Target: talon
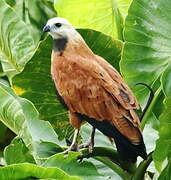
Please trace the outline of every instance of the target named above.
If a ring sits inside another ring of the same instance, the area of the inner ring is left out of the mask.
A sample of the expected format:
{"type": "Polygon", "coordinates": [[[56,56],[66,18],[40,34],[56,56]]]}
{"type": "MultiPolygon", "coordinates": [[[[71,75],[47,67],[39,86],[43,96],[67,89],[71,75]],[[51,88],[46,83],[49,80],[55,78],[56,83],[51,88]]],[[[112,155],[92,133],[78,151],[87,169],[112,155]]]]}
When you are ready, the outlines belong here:
{"type": "Polygon", "coordinates": [[[71,144],[71,145],[68,149],[63,152],[65,154],[67,154],[72,151],[77,152],[81,151],[80,150],[77,144],[71,144]]]}
{"type": "Polygon", "coordinates": [[[79,149],[86,148],[88,148],[89,154],[92,154],[94,145],[91,141],[89,142],[88,143],[79,145],[79,149]]]}

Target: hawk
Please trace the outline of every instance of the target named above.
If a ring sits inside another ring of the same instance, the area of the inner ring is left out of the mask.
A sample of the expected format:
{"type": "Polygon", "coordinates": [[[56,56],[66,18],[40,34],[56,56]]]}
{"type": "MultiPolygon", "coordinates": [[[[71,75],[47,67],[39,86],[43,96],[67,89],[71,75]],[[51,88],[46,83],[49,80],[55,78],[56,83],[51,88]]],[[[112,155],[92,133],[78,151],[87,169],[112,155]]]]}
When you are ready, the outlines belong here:
{"type": "Polygon", "coordinates": [[[45,32],[49,32],[53,39],[53,48],[51,58],[51,74],[57,90],[58,96],[62,104],[68,109],[69,119],[72,126],[74,127],[75,131],[72,144],[67,151],[69,151],[76,147],[77,143],[77,138],[82,122],[85,121],[92,125],[93,129],[91,137],[91,142],[89,147],[93,148],[95,129],[100,131],[110,139],[114,140],[121,159],[129,161],[136,161],[137,157],[140,156],[145,159],[147,158],[146,150],[143,139],[140,127],[140,120],[135,111],[140,108],[136,99],[132,92],[119,73],[105,60],[101,57],[93,53],[79,33],[75,29],[66,19],[59,17],[49,19],[43,30],[45,32]]]}

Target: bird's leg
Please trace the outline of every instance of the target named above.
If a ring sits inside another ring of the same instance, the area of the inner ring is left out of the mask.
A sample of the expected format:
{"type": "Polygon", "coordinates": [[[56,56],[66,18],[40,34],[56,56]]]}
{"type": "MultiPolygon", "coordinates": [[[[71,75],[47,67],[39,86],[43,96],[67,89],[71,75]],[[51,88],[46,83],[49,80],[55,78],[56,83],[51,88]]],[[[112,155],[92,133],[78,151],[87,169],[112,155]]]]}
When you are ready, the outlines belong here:
{"type": "Polygon", "coordinates": [[[79,147],[80,149],[83,148],[88,148],[90,154],[93,152],[94,142],[95,131],[95,127],[93,127],[92,130],[91,136],[87,143],[83,144],[82,143],[79,147]]]}
{"type": "Polygon", "coordinates": [[[77,140],[79,133],[79,129],[76,129],[74,133],[73,141],[72,142],[70,146],[67,150],[64,151],[64,154],[66,154],[71,151],[79,151],[78,145],[77,144],[77,140]]]}
{"type": "Polygon", "coordinates": [[[67,150],[64,151],[64,153],[68,153],[70,151],[79,151],[79,148],[77,144],[77,138],[79,134],[80,126],[81,128],[81,120],[77,115],[77,114],[69,110],[69,119],[71,124],[75,129],[73,140],[70,146],[67,150]]]}

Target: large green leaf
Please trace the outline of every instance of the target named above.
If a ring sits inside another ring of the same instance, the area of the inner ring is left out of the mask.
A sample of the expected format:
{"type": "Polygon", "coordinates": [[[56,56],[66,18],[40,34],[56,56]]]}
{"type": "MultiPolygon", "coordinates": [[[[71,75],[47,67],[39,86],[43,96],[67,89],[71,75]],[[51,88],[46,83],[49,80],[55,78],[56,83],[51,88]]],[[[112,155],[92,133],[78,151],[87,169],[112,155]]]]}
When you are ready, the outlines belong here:
{"type": "MultiPolygon", "coordinates": [[[[171,1],[165,0],[134,0],[131,5],[129,9],[128,15],[126,19],[124,37],[126,42],[124,47],[122,60],[121,63],[121,69],[122,73],[127,81],[131,87],[134,87],[135,83],[142,82],[152,86],[155,82],[159,79],[163,72],[167,67],[168,63],[170,63],[171,51],[171,45],[170,47],[171,39],[171,35],[170,31],[171,27],[171,10],[170,12],[171,1]]],[[[147,94],[147,91],[141,90],[138,88],[134,88],[138,98],[142,103],[145,98],[147,94]]]]}
{"type": "MultiPolygon", "coordinates": [[[[95,180],[93,179],[100,180],[108,180],[112,178],[113,179],[121,180],[120,174],[116,172],[110,167],[110,163],[114,166],[112,162],[109,158],[109,157],[114,160],[116,155],[114,152],[116,152],[114,149],[114,145],[112,145],[108,138],[102,134],[102,133],[97,130],[96,129],[95,142],[95,146],[94,151],[92,155],[92,158],[85,158],[83,162],[79,162],[77,159],[80,155],[80,153],[76,153],[70,152],[69,155],[59,154],[57,154],[48,158],[43,165],[45,167],[56,167],[60,168],[66,172],[71,175],[76,175],[86,180],[95,180]],[[111,161],[108,165],[108,163],[105,164],[104,161],[98,159],[98,157],[102,158],[103,159],[107,158],[109,163],[109,161],[111,161]]],[[[81,135],[83,139],[83,141],[85,144],[90,137],[90,136],[92,128],[90,125],[86,124],[85,125],[81,127],[81,135]]],[[[85,154],[86,149],[82,149],[82,153],[85,154]]],[[[126,171],[125,174],[126,176],[126,171]]]]}
{"type": "Polygon", "coordinates": [[[131,1],[132,0],[110,0],[112,1],[106,0],[55,0],[55,7],[57,11],[59,16],[66,18],[75,26],[81,28],[88,28],[103,32],[104,33],[115,37],[116,38],[122,39],[123,21],[123,16],[124,18],[127,14],[127,10],[131,1]]]}
{"type": "MultiPolygon", "coordinates": [[[[62,106],[57,99],[54,84],[52,81],[50,73],[50,65],[51,61],[50,60],[52,48],[52,40],[49,36],[46,40],[41,43],[36,53],[26,66],[24,71],[13,79],[13,85],[16,92],[23,97],[28,99],[32,101],[35,105],[40,113],[40,118],[50,121],[59,136],[60,140],[67,136],[69,138],[72,132],[69,123],[66,110],[62,106]]],[[[112,64],[117,68],[119,63],[122,44],[120,41],[114,40],[110,37],[103,34],[99,32],[91,30],[78,30],[84,38],[87,43],[94,52],[102,56],[108,60],[112,64]]]]}
{"type": "Polygon", "coordinates": [[[170,108],[171,110],[171,98],[168,98],[166,102],[166,107],[164,111],[160,117],[160,122],[159,135],[159,139],[157,140],[156,147],[153,157],[156,166],[158,170],[161,170],[162,168],[162,164],[163,162],[168,156],[171,152],[171,133],[170,131],[171,127],[171,123],[170,119],[171,115],[170,108]]]}
{"type": "Polygon", "coordinates": [[[71,175],[75,175],[81,177],[86,180],[91,180],[98,179],[98,177],[103,176],[98,173],[96,168],[92,163],[87,161],[79,162],[77,159],[80,154],[80,153],[71,152],[67,155],[62,154],[64,153],[57,154],[49,158],[43,165],[43,167],[56,167],[61,169],[71,175]]]}
{"type": "Polygon", "coordinates": [[[153,158],[154,158],[155,164],[158,169],[161,169],[162,162],[165,160],[170,152],[171,145],[170,140],[170,127],[170,108],[171,106],[169,102],[170,100],[169,96],[171,95],[170,90],[170,74],[171,70],[170,66],[171,52],[171,36],[170,32],[171,26],[171,10],[170,12],[171,1],[165,0],[134,0],[131,5],[126,20],[124,36],[126,42],[123,51],[123,56],[121,62],[121,70],[125,78],[135,92],[142,106],[146,100],[147,96],[147,90],[138,88],[134,88],[134,84],[139,82],[143,82],[153,87],[156,92],[152,105],[147,112],[147,114],[153,113],[157,120],[158,117],[160,121],[159,132],[159,137],[153,158]],[[163,99],[167,96],[166,100],[165,108],[163,108],[163,99]]]}
{"type": "MultiPolygon", "coordinates": [[[[4,151],[4,156],[5,160],[8,165],[13,164],[28,162],[29,163],[35,163],[35,162],[32,155],[30,154],[32,153],[25,145],[21,138],[17,137],[13,139],[10,145],[6,146],[5,150],[4,151]],[[15,157],[14,155],[15,153],[15,157]]],[[[57,145],[53,143],[41,141],[43,142],[38,143],[36,147],[37,149],[37,153],[39,157],[44,159],[45,160],[49,157],[59,152],[63,151],[63,149],[57,145]]]]}
{"type": "Polygon", "coordinates": [[[57,136],[55,132],[51,126],[50,123],[45,121],[39,120],[39,115],[33,104],[27,100],[19,97],[8,87],[6,85],[0,84],[0,105],[1,103],[0,112],[0,119],[5,125],[22,138],[26,146],[30,151],[34,157],[38,164],[42,157],[42,152],[39,156],[39,151],[43,149],[39,147],[44,147],[46,154],[48,153],[47,150],[49,150],[50,151],[49,156],[51,155],[52,148],[56,148],[59,149],[57,138],[57,136]]]}
{"type": "Polygon", "coordinates": [[[3,180],[16,180],[23,179],[27,180],[36,179],[45,179],[69,180],[81,180],[81,178],[72,176],[70,176],[63,171],[58,168],[47,168],[39,167],[39,166],[27,163],[20,163],[22,164],[17,164],[11,165],[4,167],[0,167],[0,179],[3,180]]]}
{"type": "Polygon", "coordinates": [[[13,164],[29,162],[30,163],[34,163],[34,160],[32,156],[30,155],[29,150],[25,145],[22,140],[22,139],[17,137],[12,140],[11,144],[6,147],[4,151],[4,156],[5,160],[8,165],[13,164]]]}
{"type": "Polygon", "coordinates": [[[101,180],[122,180],[124,179],[120,177],[117,173],[117,172],[114,171],[103,163],[95,159],[92,158],[88,161],[90,161],[94,164],[98,171],[98,172],[102,175],[97,177],[94,179],[101,180]]]}
{"type": "Polygon", "coordinates": [[[153,155],[157,168],[160,169],[161,169],[162,162],[171,154],[171,130],[170,132],[171,126],[171,118],[170,120],[171,114],[171,110],[170,112],[171,106],[171,90],[170,86],[171,72],[171,64],[170,64],[163,74],[161,80],[161,82],[164,94],[166,95],[165,101],[165,108],[160,117],[160,124],[159,133],[159,137],[155,151],[154,156],[153,155]]]}
{"type": "Polygon", "coordinates": [[[3,71],[9,76],[11,76],[21,71],[28,60],[30,59],[34,52],[35,46],[35,44],[32,37],[29,32],[27,25],[19,18],[14,10],[3,1],[5,0],[1,0],[0,3],[0,55],[0,59],[2,66],[3,71]]]}
{"type": "Polygon", "coordinates": [[[10,1],[12,0],[6,0],[6,1],[15,11],[22,20],[26,23],[29,28],[28,28],[36,44],[38,43],[42,35],[42,29],[45,24],[46,24],[47,20],[51,18],[56,16],[56,13],[53,6],[53,0],[16,0],[10,1]]]}

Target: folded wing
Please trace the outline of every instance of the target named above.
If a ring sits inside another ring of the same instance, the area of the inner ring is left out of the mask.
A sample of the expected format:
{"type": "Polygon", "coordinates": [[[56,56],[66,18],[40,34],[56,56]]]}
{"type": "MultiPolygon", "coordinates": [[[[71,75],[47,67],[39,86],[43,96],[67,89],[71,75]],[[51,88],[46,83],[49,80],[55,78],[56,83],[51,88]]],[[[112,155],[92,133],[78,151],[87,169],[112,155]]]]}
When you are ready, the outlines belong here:
{"type": "Polygon", "coordinates": [[[141,140],[141,133],[139,129],[139,119],[136,114],[134,110],[138,108],[136,100],[131,91],[128,87],[124,82],[118,72],[110,65],[100,57],[96,56],[95,55],[93,59],[89,59],[77,56],[78,57],[74,57],[70,56],[70,59],[64,59],[60,62],[66,62],[60,65],[58,73],[61,78],[59,90],[60,94],[71,111],[79,113],[95,119],[98,121],[106,120],[112,125],[116,127],[119,132],[128,139],[134,144],[138,144],[141,140]],[[63,73],[65,71],[68,73],[63,73]]]}

